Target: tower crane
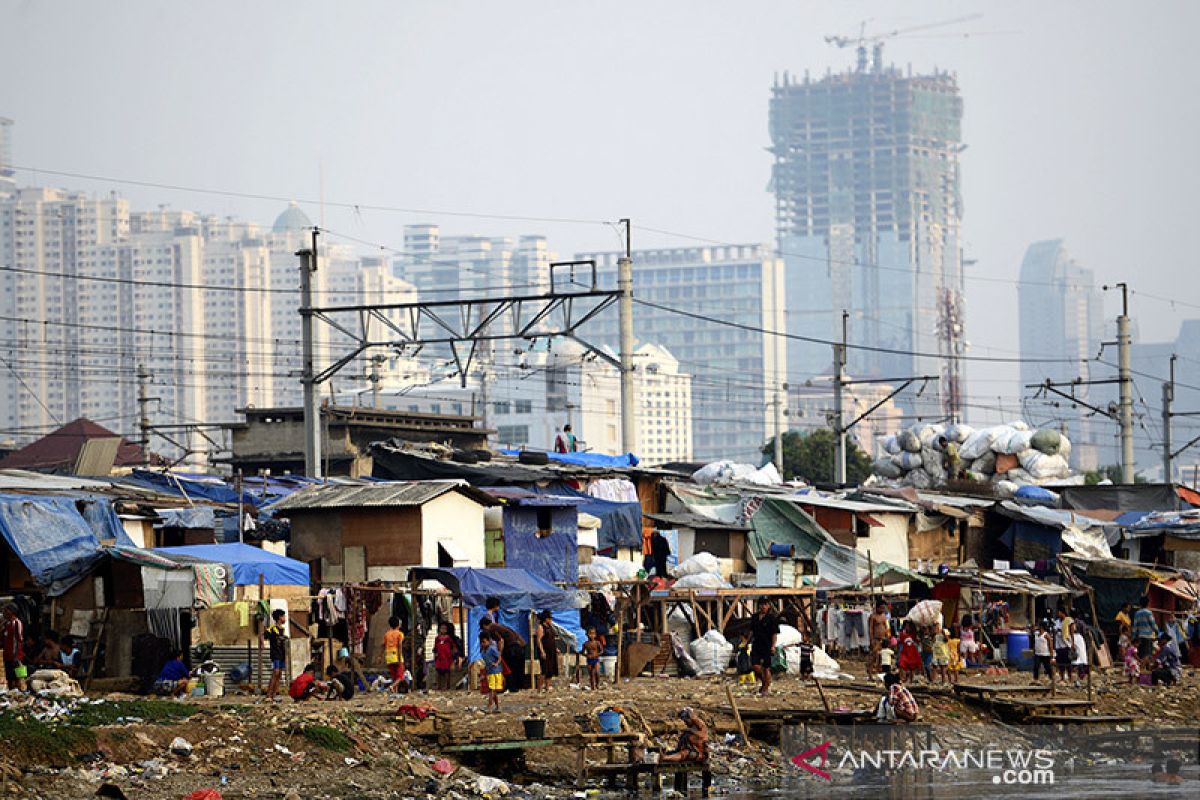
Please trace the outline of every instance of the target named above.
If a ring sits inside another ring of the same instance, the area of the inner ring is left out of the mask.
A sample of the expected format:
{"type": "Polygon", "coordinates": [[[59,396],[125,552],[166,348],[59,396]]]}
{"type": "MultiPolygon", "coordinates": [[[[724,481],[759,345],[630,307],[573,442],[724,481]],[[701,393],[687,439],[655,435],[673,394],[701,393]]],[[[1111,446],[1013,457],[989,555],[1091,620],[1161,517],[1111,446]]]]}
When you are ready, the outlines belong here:
{"type": "Polygon", "coordinates": [[[861,22],[857,36],[835,35],[824,35],[825,42],[839,48],[856,47],[857,59],[856,70],[863,73],[867,66],[867,46],[871,45],[874,67],[877,71],[882,69],[882,51],[884,41],[922,31],[980,19],[984,15],[977,13],[940,21],[886,31],[870,35],[866,34],[867,19],[861,22]]]}

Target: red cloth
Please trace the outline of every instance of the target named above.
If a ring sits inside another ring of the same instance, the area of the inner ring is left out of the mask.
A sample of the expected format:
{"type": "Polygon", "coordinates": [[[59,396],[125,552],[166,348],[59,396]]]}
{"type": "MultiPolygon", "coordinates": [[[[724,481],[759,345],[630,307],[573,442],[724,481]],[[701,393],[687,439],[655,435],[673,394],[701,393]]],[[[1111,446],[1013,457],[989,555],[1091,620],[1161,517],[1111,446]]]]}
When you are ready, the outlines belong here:
{"type": "Polygon", "coordinates": [[[223,800],[223,796],[215,789],[208,788],[195,791],[187,795],[183,800],[223,800]]]}
{"type": "Polygon", "coordinates": [[[396,715],[405,716],[422,721],[436,712],[433,708],[426,706],[418,706],[406,704],[398,707],[396,715]]]}
{"type": "Polygon", "coordinates": [[[905,635],[902,640],[899,662],[900,669],[908,671],[914,671],[923,669],[923,662],[918,648],[916,642],[913,637],[905,635]]]}
{"type": "Polygon", "coordinates": [[[3,641],[2,641],[4,660],[10,663],[23,662],[25,657],[23,646],[23,624],[20,619],[14,617],[3,621],[3,641]]]}

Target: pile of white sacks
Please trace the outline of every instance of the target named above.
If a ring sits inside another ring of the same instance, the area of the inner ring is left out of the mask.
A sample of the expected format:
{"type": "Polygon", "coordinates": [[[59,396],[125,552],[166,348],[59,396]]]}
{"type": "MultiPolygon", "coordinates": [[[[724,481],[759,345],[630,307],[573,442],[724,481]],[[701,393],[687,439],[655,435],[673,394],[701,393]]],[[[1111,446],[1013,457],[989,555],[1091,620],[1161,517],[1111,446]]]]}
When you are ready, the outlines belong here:
{"type": "Polygon", "coordinates": [[[1042,484],[1062,480],[1071,476],[1068,460],[1072,446],[1067,437],[1052,429],[1033,430],[1023,421],[976,430],[963,424],[949,425],[919,424],[886,439],[883,444],[887,455],[872,462],[872,473],[888,482],[923,489],[941,485],[946,481],[945,450],[948,443],[956,444],[964,478],[994,483],[999,496],[1010,496],[1021,486],[1042,484]]]}

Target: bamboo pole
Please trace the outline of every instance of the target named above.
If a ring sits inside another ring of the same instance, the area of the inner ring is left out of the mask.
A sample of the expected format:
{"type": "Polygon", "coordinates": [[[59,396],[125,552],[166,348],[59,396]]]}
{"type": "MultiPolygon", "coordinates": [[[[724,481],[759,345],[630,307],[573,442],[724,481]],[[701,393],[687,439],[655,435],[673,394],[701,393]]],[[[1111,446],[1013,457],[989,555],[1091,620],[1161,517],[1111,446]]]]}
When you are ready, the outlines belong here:
{"type": "Polygon", "coordinates": [[[731,690],[730,686],[727,682],[725,685],[725,691],[733,713],[736,722],[744,743],[748,745],[748,735],[735,699],[731,690]]]}

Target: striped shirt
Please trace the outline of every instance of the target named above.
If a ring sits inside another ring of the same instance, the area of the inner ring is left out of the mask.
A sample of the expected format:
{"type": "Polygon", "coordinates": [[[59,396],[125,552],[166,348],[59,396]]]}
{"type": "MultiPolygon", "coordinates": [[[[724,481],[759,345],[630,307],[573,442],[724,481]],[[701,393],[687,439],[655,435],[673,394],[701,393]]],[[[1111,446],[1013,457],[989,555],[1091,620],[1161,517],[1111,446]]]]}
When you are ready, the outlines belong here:
{"type": "Polygon", "coordinates": [[[1154,619],[1152,612],[1147,608],[1141,608],[1135,613],[1132,625],[1132,634],[1135,639],[1149,638],[1150,639],[1156,638],[1158,634],[1158,626],[1154,619]]]}

